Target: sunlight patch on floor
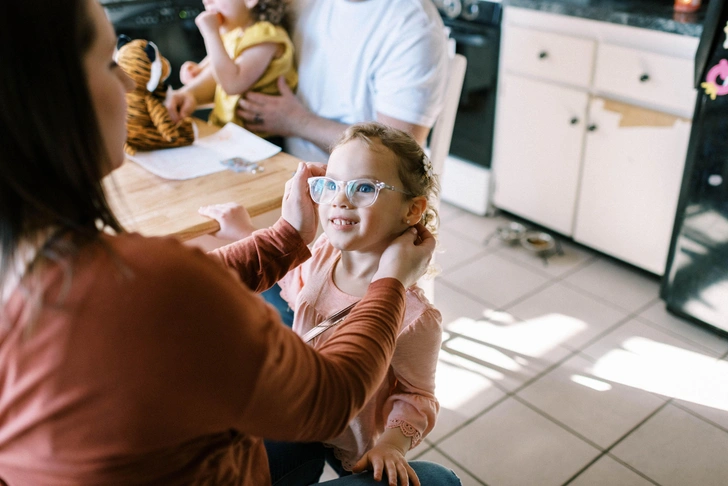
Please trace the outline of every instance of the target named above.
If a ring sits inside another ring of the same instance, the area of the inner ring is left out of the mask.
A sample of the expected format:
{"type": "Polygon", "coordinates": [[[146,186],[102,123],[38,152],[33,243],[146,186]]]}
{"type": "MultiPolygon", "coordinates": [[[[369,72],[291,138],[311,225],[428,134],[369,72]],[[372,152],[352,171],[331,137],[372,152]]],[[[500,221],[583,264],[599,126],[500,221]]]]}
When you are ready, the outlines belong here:
{"type": "Polygon", "coordinates": [[[598,360],[593,369],[593,376],[667,396],[723,410],[728,411],[728,362],[677,347],[641,337],[631,337],[624,342],[621,349],[612,350],[598,360]]]}

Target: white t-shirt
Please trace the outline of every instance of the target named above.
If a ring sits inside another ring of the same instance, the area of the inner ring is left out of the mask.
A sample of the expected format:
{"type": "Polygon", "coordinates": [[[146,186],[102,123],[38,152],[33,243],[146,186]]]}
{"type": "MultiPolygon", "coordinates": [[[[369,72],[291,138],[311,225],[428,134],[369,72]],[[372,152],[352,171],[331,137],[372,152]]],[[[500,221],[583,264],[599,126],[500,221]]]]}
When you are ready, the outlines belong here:
{"type": "MultiPolygon", "coordinates": [[[[293,39],[299,75],[297,96],[308,109],[319,116],[346,124],[376,120],[379,113],[410,123],[429,127],[433,125],[442,107],[448,64],[446,36],[441,18],[431,0],[296,0],[293,39]]],[[[310,142],[299,138],[289,138],[286,142],[287,151],[297,157],[309,161],[326,161],[329,155],[310,142]]]]}

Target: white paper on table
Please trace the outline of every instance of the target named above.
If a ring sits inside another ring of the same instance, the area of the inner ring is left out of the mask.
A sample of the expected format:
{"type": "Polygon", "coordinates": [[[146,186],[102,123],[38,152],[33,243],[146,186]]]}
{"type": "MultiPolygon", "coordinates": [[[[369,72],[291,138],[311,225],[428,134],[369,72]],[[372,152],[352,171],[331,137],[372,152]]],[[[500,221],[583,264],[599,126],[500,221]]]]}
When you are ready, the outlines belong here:
{"type": "Polygon", "coordinates": [[[228,123],[214,134],[198,139],[190,146],[156,150],[152,151],[139,151],[135,155],[127,157],[155,175],[168,179],[183,180],[202,176],[227,169],[220,162],[237,156],[249,162],[258,162],[274,155],[282,149],[233,123],[228,123]]]}

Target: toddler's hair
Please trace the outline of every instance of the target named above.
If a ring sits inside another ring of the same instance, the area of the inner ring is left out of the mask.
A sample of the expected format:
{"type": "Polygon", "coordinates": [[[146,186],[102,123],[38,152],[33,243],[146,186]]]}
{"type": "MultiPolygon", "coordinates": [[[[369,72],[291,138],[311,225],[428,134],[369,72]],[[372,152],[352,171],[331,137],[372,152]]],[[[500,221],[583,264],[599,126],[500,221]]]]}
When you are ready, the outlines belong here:
{"type": "Polygon", "coordinates": [[[400,160],[397,168],[399,177],[404,185],[403,189],[414,196],[425,196],[427,200],[427,207],[420,221],[432,234],[436,236],[439,225],[439,217],[435,206],[437,197],[440,189],[437,175],[433,173],[431,163],[423,149],[411,135],[401,130],[376,122],[365,122],[355,124],[347,128],[338,141],[334,144],[333,149],[355,139],[360,140],[371,146],[377,140],[400,160]]]}
{"type": "Polygon", "coordinates": [[[289,31],[288,18],[288,0],[258,0],[257,4],[252,8],[250,10],[250,14],[255,22],[262,21],[267,21],[274,25],[281,25],[285,30],[289,31]]]}

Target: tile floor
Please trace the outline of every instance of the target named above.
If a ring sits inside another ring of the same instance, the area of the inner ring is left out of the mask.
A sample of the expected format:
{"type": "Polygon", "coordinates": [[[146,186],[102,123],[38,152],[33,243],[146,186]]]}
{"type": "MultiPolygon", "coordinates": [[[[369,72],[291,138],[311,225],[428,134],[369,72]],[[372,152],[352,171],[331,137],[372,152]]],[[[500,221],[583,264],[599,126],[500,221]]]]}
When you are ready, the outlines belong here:
{"type": "Polygon", "coordinates": [[[438,371],[437,392],[442,407],[437,425],[423,444],[411,452],[409,458],[431,460],[455,469],[465,486],[543,486],[558,485],[593,486],[608,485],[715,486],[728,484],[728,339],[668,314],[658,296],[659,278],[570,242],[563,242],[564,255],[551,257],[547,264],[520,246],[511,247],[496,239],[485,240],[501,225],[515,218],[503,213],[491,218],[475,216],[444,203],[441,212],[441,252],[436,256],[442,271],[435,281],[435,303],[442,312],[445,332],[438,371]]]}

